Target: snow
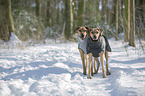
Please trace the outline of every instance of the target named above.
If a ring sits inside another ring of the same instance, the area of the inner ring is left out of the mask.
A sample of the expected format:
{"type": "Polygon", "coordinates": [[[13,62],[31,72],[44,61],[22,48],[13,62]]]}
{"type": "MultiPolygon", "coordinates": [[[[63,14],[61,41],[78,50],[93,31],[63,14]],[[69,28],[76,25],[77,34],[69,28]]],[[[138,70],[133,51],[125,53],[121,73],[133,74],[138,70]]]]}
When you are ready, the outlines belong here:
{"type": "MultiPolygon", "coordinates": [[[[27,47],[23,50],[21,50],[18,48],[7,49],[1,48],[0,53],[0,96],[129,96],[143,96],[145,93],[145,52],[140,48],[140,44],[137,42],[136,48],[131,47],[121,41],[115,41],[114,39],[110,39],[109,41],[111,45],[113,52],[109,53],[110,56],[109,61],[109,66],[111,73],[107,78],[102,78],[102,68],[99,69],[99,73],[94,75],[91,79],[87,79],[87,75],[83,75],[82,65],[80,56],[79,52],[77,48],[77,43],[71,43],[73,42],[68,43],[56,44],[38,45],[27,47]]],[[[14,40],[18,40],[16,37],[14,40]]]]}
{"type": "Polygon", "coordinates": [[[8,43],[10,44],[8,45],[12,44],[16,44],[21,43],[21,42],[16,35],[12,32],[11,35],[10,39],[8,43]]]}
{"type": "Polygon", "coordinates": [[[0,39],[0,47],[7,48],[15,48],[19,47],[22,43],[22,41],[20,41],[16,35],[12,32],[11,31],[11,36],[9,41],[8,42],[4,42],[4,41],[0,39]]]}

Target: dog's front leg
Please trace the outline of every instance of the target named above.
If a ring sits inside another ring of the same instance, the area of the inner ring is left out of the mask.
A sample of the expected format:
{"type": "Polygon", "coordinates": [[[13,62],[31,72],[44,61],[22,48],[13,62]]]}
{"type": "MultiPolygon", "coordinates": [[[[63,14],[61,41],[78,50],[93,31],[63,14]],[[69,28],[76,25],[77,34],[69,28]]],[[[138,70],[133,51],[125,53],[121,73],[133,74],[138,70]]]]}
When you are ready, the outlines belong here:
{"type": "Polygon", "coordinates": [[[85,64],[86,68],[86,74],[87,72],[87,65],[88,67],[87,55],[85,55],[85,60],[86,66],[85,64]]]}
{"type": "Polygon", "coordinates": [[[92,54],[91,53],[87,56],[89,56],[89,66],[88,73],[88,77],[86,78],[91,79],[91,75],[92,71],[91,72],[92,66],[92,54]]]}
{"type": "Polygon", "coordinates": [[[103,53],[99,53],[100,61],[101,61],[102,69],[103,78],[106,78],[105,69],[104,68],[104,64],[103,53]]]}
{"type": "Polygon", "coordinates": [[[83,65],[83,74],[86,75],[86,71],[85,60],[84,52],[80,49],[79,50],[81,57],[83,65]]]}
{"type": "Polygon", "coordinates": [[[100,63],[97,56],[96,59],[94,56],[94,66],[95,74],[97,74],[100,66],[100,63]],[[96,65],[95,60],[97,63],[97,68],[96,70],[96,65]]]}

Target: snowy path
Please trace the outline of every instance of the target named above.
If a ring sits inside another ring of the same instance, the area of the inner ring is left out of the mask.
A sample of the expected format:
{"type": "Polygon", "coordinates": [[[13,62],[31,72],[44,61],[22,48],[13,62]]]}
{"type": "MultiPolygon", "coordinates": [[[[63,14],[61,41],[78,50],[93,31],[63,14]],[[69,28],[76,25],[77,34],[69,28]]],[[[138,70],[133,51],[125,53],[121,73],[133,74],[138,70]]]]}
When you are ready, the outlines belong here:
{"type": "Polygon", "coordinates": [[[82,66],[80,57],[79,53],[77,49],[77,43],[56,44],[52,44],[25,48],[25,50],[13,49],[12,50],[2,49],[0,51],[0,96],[129,96],[143,96],[145,93],[145,53],[140,53],[133,48],[129,47],[128,49],[131,51],[126,52],[124,48],[124,44],[118,41],[118,42],[114,41],[110,41],[113,51],[110,55],[110,60],[109,64],[110,70],[112,74],[106,78],[102,78],[102,72],[100,67],[99,73],[94,75],[91,80],[86,78],[88,77],[82,74],[82,66]],[[138,58],[138,54],[141,54],[140,58],[138,58]],[[126,54],[130,54],[129,58],[126,54]]]}

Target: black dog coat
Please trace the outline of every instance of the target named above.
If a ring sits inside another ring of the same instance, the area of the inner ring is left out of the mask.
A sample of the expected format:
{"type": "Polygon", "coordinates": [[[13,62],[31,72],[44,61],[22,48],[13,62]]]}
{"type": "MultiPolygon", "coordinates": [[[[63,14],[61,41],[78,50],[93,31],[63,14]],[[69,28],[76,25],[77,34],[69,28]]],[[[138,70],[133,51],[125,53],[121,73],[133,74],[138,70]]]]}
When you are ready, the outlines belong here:
{"type": "Polygon", "coordinates": [[[86,45],[87,49],[87,54],[92,53],[93,55],[93,57],[99,57],[99,53],[104,53],[105,51],[105,49],[110,52],[111,52],[111,48],[107,39],[103,34],[99,39],[98,41],[92,41],[91,37],[90,39],[89,37],[87,41],[87,47],[86,45]]]}

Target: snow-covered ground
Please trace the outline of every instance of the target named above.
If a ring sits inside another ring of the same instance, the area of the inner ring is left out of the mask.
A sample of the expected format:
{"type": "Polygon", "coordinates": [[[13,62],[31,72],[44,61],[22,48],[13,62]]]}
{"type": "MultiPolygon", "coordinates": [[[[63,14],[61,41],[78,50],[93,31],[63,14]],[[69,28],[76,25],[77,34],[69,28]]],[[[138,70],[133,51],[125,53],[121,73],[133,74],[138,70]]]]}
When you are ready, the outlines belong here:
{"type": "Polygon", "coordinates": [[[145,94],[145,53],[138,44],[136,48],[130,47],[121,41],[116,41],[112,39],[109,41],[111,45],[113,52],[110,53],[109,63],[109,67],[112,74],[106,77],[108,78],[102,78],[102,68],[99,69],[99,73],[94,75],[91,79],[87,79],[87,76],[82,74],[82,65],[80,56],[79,52],[77,48],[77,43],[50,44],[46,45],[37,45],[29,47],[24,48],[24,51],[17,48],[9,49],[5,49],[1,48],[0,51],[0,96],[144,96],[145,94]]]}

